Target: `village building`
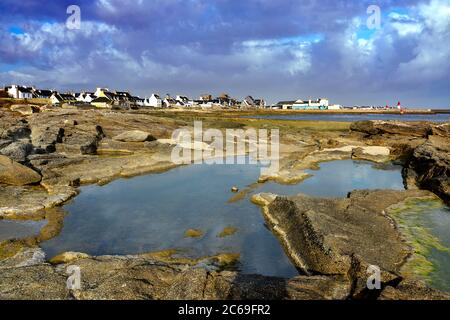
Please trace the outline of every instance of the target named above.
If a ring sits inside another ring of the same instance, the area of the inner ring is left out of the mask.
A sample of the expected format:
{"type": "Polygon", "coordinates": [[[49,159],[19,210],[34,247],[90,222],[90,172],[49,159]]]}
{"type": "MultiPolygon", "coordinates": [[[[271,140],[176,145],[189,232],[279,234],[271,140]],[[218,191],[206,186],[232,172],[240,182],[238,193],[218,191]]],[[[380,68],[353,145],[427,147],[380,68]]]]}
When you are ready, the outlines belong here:
{"type": "Polygon", "coordinates": [[[93,100],[92,100],[91,104],[96,107],[99,108],[112,108],[112,100],[111,100],[105,96],[100,96],[102,97],[98,97],[93,100]]]}
{"type": "Polygon", "coordinates": [[[76,94],[75,97],[78,102],[88,103],[90,103],[97,97],[91,92],[83,92],[79,94],[76,94]]]}
{"type": "Polygon", "coordinates": [[[191,104],[189,98],[185,96],[177,95],[175,99],[177,102],[177,106],[183,106],[188,107],[193,105],[191,104]]]}
{"type": "Polygon", "coordinates": [[[54,91],[50,90],[34,90],[33,93],[34,98],[43,99],[50,99],[54,91]]]}
{"type": "Polygon", "coordinates": [[[130,107],[140,107],[144,106],[145,100],[146,99],[141,98],[138,96],[131,96],[131,98],[132,99],[128,100],[130,104],[130,107]]]}
{"type": "Polygon", "coordinates": [[[276,104],[276,108],[279,109],[285,110],[292,109],[294,104],[297,102],[295,101],[281,101],[276,104]]]}
{"type": "Polygon", "coordinates": [[[13,86],[6,87],[6,91],[7,91],[9,96],[16,99],[32,99],[33,97],[33,88],[31,87],[20,86],[16,85],[11,85],[13,86]]]}
{"type": "Polygon", "coordinates": [[[328,108],[328,110],[338,110],[342,109],[342,106],[337,104],[332,104],[334,105],[329,105],[328,108]]]}
{"type": "Polygon", "coordinates": [[[163,107],[173,107],[177,105],[177,100],[174,99],[169,96],[165,96],[167,97],[163,100],[163,107]]]}
{"type": "Polygon", "coordinates": [[[161,108],[162,106],[162,101],[159,95],[157,94],[152,94],[144,103],[145,106],[157,108],[161,108]]]}
{"type": "Polygon", "coordinates": [[[55,105],[59,104],[68,103],[73,103],[77,101],[74,95],[70,94],[61,94],[57,92],[54,92],[50,98],[51,103],[55,105]]]}
{"type": "Polygon", "coordinates": [[[317,100],[307,100],[307,101],[299,99],[292,105],[292,109],[295,110],[327,110],[329,105],[329,103],[328,99],[322,98],[321,98],[317,100]]]}
{"type": "Polygon", "coordinates": [[[255,99],[251,96],[248,96],[243,100],[242,104],[244,107],[257,108],[265,108],[266,106],[266,104],[264,100],[262,99],[255,99]]]}

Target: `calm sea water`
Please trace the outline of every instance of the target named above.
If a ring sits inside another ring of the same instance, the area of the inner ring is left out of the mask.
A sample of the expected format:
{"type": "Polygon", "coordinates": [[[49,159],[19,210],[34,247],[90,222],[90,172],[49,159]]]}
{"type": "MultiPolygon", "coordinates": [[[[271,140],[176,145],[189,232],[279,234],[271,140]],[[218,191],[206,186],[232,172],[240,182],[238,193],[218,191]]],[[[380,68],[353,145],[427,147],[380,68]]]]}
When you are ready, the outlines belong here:
{"type": "Polygon", "coordinates": [[[246,116],[246,118],[266,119],[283,120],[307,120],[324,121],[347,122],[352,122],[366,120],[394,120],[410,122],[415,121],[450,122],[450,114],[441,114],[419,115],[407,114],[403,115],[395,114],[291,114],[287,115],[279,114],[280,115],[272,114],[273,115],[246,116]]]}
{"type": "MultiPolygon", "coordinates": [[[[65,251],[82,251],[93,255],[114,254],[130,254],[175,248],[180,250],[184,256],[199,257],[225,252],[239,252],[241,256],[239,269],[245,273],[255,273],[272,276],[289,277],[298,274],[284,253],[277,240],[266,227],[259,208],[251,203],[248,197],[233,203],[228,202],[233,195],[230,191],[232,186],[238,186],[241,190],[256,181],[259,175],[259,168],[254,165],[193,165],[177,168],[165,173],[119,180],[113,182],[105,186],[89,186],[81,188],[81,194],[63,208],[69,212],[64,221],[64,228],[59,236],[43,243],[42,247],[50,257],[65,251]],[[184,232],[190,228],[199,229],[205,233],[202,238],[184,238],[184,232]],[[238,227],[237,233],[224,239],[216,236],[226,227],[238,227]]],[[[311,171],[315,176],[300,184],[291,187],[269,182],[251,193],[272,192],[280,194],[294,194],[301,192],[317,196],[344,196],[352,189],[403,188],[400,167],[389,167],[385,170],[381,170],[366,162],[356,162],[348,160],[322,164],[322,170],[311,171]]]]}
{"type": "Polygon", "coordinates": [[[38,235],[41,229],[46,223],[45,221],[18,221],[4,220],[0,220],[0,241],[12,239],[20,239],[32,236],[38,235]]]}

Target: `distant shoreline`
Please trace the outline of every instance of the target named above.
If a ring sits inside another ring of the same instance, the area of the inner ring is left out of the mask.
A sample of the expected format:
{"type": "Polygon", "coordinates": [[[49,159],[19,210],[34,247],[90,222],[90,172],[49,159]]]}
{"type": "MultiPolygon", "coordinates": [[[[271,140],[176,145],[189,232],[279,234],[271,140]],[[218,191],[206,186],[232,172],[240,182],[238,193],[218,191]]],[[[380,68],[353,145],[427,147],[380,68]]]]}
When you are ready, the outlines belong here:
{"type": "MultiPolygon", "coordinates": [[[[288,114],[386,114],[401,115],[401,112],[397,110],[355,110],[351,109],[345,110],[292,110],[270,109],[260,109],[256,112],[267,114],[281,114],[279,113],[288,114]]],[[[442,114],[450,114],[450,109],[408,109],[403,114],[409,115],[413,115],[415,114],[419,115],[442,114]]],[[[248,111],[247,109],[242,111],[248,111]]]]}

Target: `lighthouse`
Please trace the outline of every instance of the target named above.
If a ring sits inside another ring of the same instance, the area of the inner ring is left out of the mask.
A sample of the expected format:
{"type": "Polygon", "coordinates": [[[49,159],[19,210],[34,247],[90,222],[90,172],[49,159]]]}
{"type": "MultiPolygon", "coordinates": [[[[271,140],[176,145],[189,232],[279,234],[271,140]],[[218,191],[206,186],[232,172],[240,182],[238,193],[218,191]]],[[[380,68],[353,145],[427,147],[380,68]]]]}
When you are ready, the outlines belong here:
{"type": "Polygon", "coordinates": [[[397,105],[397,109],[402,110],[401,104],[400,100],[397,105]]]}

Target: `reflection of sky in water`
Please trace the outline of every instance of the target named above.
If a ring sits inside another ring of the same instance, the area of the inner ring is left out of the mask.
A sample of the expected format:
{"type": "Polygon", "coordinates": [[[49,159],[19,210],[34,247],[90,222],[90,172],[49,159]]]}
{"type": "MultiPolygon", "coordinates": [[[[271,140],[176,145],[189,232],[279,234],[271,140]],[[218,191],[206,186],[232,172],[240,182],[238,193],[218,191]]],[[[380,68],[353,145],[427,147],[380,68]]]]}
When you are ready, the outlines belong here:
{"type": "Polygon", "coordinates": [[[40,230],[46,223],[46,221],[18,221],[4,220],[0,220],[0,241],[12,239],[20,239],[32,236],[38,235],[40,230]]]}
{"type": "MultiPolygon", "coordinates": [[[[118,180],[102,187],[96,186],[89,186],[81,188],[82,193],[64,208],[69,212],[64,221],[64,228],[59,236],[41,244],[50,257],[65,251],[80,251],[95,255],[110,254],[127,254],[154,251],[172,248],[182,249],[184,254],[191,256],[203,256],[216,254],[222,252],[241,252],[241,271],[246,272],[289,277],[295,275],[296,271],[288,260],[275,237],[266,228],[259,208],[247,199],[233,203],[226,203],[234,194],[230,193],[231,186],[238,186],[241,190],[256,181],[260,171],[258,167],[253,165],[194,165],[177,168],[165,173],[118,180]],[[190,228],[200,229],[206,233],[201,239],[184,238],[184,232],[190,228]],[[235,235],[220,239],[216,235],[229,226],[237,227],[238,231],[235,235]]],[[[376,170],[368,162],[338,161],[331,163],[323,163],[320,171],[310,171],[315,175],[301,184],[293,186],[284,186],[269,182],[254,192],[273,192],[281,194],[293,194],[301,192],[313,195],[334,196],[345,196],[349,190],[369,188],[389,188],[402,189],[401,170],[376,170]]]]}
{"type": "Polygon", "coordinates": [[[320,170],[308,170],[307,172],[313,175],[302,183],[295,185],[281,185],[270,182],[261,187],[257,192],[270,192],[290,195],[299,193],[303,193],[314,196],[329,197],[345,197],[350,191],[358,189],[388,189],[403,190],[404,188],[401,173],[401,167],[389,165],[386,170],[375,169],[370,162],[360,161],[344,160],[324,163],[320,163],[320,170]]]}

